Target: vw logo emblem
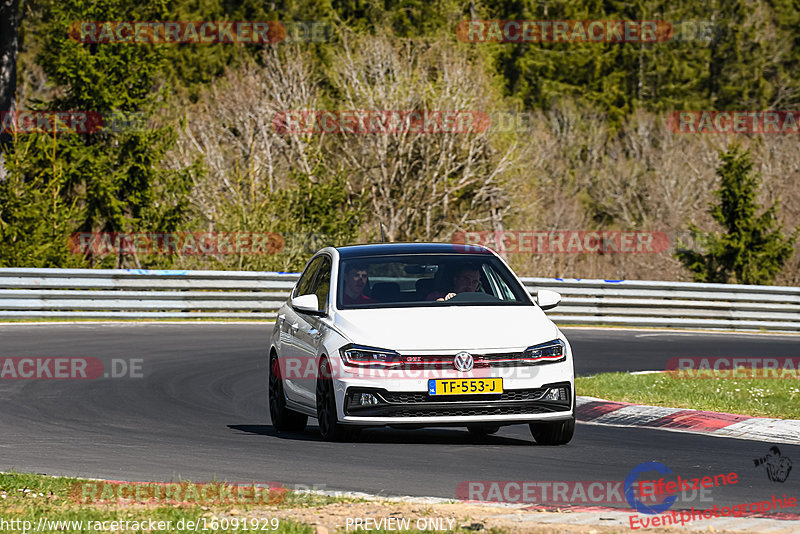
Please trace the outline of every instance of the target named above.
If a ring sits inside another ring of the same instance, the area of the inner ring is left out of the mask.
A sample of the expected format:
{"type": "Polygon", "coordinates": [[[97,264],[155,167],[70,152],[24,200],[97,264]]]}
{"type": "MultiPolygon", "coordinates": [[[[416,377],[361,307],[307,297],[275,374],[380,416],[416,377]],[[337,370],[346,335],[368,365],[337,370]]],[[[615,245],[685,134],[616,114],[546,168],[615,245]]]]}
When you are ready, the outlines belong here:
{"type": "Polygon", "coordinates": [[[473,369],[474,361],[473,356],[467,352],[460,352],[455,356],[454,361],[454,365],[455,369],[463,372],[467,372],[473,369]]]}

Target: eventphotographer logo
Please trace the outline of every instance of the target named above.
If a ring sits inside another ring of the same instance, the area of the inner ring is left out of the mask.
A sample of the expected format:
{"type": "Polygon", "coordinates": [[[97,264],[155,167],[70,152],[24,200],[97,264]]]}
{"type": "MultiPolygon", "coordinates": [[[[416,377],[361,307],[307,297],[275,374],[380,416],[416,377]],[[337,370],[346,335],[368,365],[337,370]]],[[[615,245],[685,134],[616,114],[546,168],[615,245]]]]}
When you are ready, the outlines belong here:
{"type": "Polygon", "coordinates": [[[630,506],[638,512],[650,515],[656,515],[665,512],[673,505],[677,498],[676,496],[669,496],[664,498],[662,502],[655,504],[648,504],[644,503],[636,492],[636,488],[642,486],[639,482],[639,478],[641,474],[655,471],[660,474],[664,475],[673,473],[671,469],[665,465],[659,462],[645,462],[634,467],[627,476],[624,482],[624,492],[626,499],[630,506]]]}
{"type": "Polygon", "coordinates": [[[778,447],[774,446],[769,449],[768,455],[753,460],[755,467],[759,467],[764,466],[770,481],[774,482],[785,483],[792,468],[792,461],[787,457],[782,455],[778,447]]]}

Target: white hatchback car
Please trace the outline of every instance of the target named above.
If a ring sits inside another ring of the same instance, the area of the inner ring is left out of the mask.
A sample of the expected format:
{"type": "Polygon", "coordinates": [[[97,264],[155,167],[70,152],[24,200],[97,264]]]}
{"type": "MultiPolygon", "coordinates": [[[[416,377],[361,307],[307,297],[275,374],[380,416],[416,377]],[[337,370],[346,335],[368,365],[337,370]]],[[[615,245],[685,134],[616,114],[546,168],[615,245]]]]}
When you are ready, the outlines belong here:
{"type": "Polygon", "coordinates": [[[444,244],[377,244],[322,249],[312,257],[286,303],[281,307],[269,344],[269,404],[272,423],[278,431],[303,431],[309,416],[317,418],[322,437],[329,441],[348,439],[361,427],[383,425],[395,427],[464,426],[475,434],[491,434],[504,425],[527,423],[537,443],[555,445],[570,442],[575,426],[574,368],[570,345],[560,330],[542,311],[560,303],[560,294],[543,289],[537,293],[538,306],[505,262],[485,247],[444,244]]]}

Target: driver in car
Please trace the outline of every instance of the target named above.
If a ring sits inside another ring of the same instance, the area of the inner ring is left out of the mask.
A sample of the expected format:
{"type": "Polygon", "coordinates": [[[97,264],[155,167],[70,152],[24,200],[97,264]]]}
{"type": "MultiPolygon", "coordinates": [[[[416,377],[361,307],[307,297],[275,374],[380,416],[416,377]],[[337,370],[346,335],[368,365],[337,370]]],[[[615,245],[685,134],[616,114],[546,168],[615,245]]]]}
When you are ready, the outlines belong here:
{"type": "Polygon", "coordinates": [[[343,300],[343,305],[366,304],[374,302],[371,298],[363,294],[368,281],[367,270],[366,266],[359,264],[349,264],[344,272],[345,278],[343,300]]]}
{"type": "Polygon", "coordinates": [[[452,291],[435,291],[427,295],[426,300],[445,301],[455,297],[458,293],[467,292],[476,292],[480,283],[480,273],[477,267],[470,265],[463,265],[455,273],[452,283],[452,291]]]}

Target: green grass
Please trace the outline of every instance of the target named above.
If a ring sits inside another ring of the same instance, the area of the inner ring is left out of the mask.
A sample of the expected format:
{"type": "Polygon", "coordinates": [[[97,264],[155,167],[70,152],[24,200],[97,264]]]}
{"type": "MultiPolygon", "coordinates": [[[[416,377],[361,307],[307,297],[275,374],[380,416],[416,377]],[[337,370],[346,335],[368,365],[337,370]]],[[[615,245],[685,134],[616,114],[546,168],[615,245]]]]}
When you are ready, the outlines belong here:
{"type": "MultiPolygon", "coordinates": [[[[158,501],[126,497],[136,494],[124,493],[125,500],[107,499],[103,502],[85,502],[102,497],[102,488],[111,487],[101,481],[11,472],[0,474],[0,523],[0,531],[50,533],[54,534],[111,532],[182,533],[186,532],[229,533],[275,532],[293,534],[313,534],[316,529],[311,525],[282,518],[275,521],[276,513],[340,503],[351,504],[368,502],[362,499],[275,490],[268,504],[195,502],[184,499],[169,501],[163,498],[158,501]],[[163,525],[150,529],[149,524],[151,520],[155,523],[163,521],[163,525]],[[53,522],[81,522],[80,527],[75,523],[58,525],[53,522]],[[114,529],[111,521],[126,522],[114,529]],[[195,521],[197,528],[189,528],[188,521],[195,521]],[[39,523],[43,517],[48,523],[39,523]],[[91,488],[97,488],[93,494],[91,488]]],[[[503,534],[504,530],[491,528],[482,532],[488,534],[503,534]]],[[[376,512],[377,516],[389,516],[386,511],[376,512]]],[[[368,501],[378,510],[381,505],[368,501]]],[[[469,532],[456,527],[455,532],[469,532]]],[[[116,484],[114,491],[121,491],[121,487],[116,484]]],[[[405,532],[424,532],[414,529],[405,532]]]]}
{"type": "Polygon", "coordinates": [[[694,379],[678,378],[668,373],[659,373],[640,375],[632,375],[628,373],[609,373],[588,377],[577,378],[575,386],[578,395],[597,397],[603,399],[666,407],[685,408],[785,419],[800,419],[800,374],[784,372],[781,379],[748,378],[698,378],[694,379]]]}
{"type": "MultiPolygon", "coordinates": [[[[233,508],[229,505],[209,506],[192,503],[165,503],[152,505],[129,503],[98,504],[90,505],[82,504],[76,500],[75,488],[77,484],[95,482],[69,478],[29,474],[1,473],[0,478],[0,518],[6,521],[19,520],[17,529],[12,525],[2,525],[6,530],[23,532],[22,521],[29,521],[35,530],[41,517],[51,521],[82,521],[82,528],[76,528],[75,524],[60,528],[52,524],[36,532],[44,533],[83,532],[99,532],[86,522],[105,521],[173,521],[168,532],[195,532],[187,528],[177,528],[179,521],[205,521],[205,525],[211,525],[212,520],[227,516],[233,508]]],[[[281,519],[276,530],[269,528],[260,532],[277,532],[295,534],[314,533],[314,527],[281,519]]],[[[282,507],[299,506],[298,499],[303,500],[303,495],[292,495],[277,506],[282,507]]],[[[206,530],[205,532],[232,532],[233,528],[224,529],[220,528],[206,530]]],[[[254,509],[254,505],[237,505],[238,510],[254,509]]],[[[126,530],[137,532],[150,529],[146,528],[126,530]]],[[[315,501],[328,498],[314,496],[315,501]]],[[[268,523],[260,522],[258,528],[268,523]]],[[[240,527],[239,532],[248,532],[240,527]]],[[[203,523],[198,523],[201,531],[203,523]]],[[[270,517],[266,512],[263,517],[270,517]]],[[[119,532],[126,531],[120,527],[119,532]]]]}

